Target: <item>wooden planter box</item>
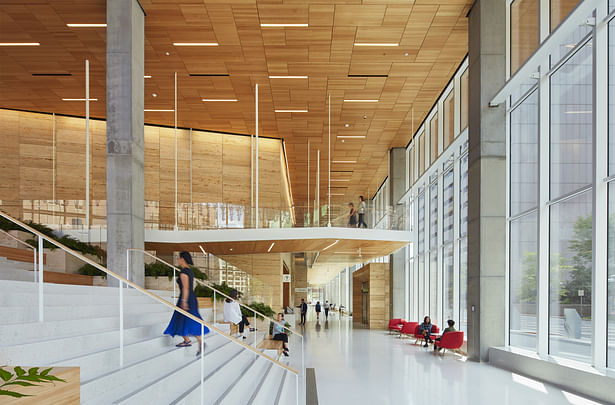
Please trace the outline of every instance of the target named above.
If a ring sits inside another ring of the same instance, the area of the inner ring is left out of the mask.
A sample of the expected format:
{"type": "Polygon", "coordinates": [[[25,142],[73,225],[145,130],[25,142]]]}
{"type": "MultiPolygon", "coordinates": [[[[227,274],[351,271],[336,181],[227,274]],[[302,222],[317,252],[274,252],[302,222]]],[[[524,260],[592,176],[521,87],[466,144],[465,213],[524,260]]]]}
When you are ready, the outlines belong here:
{"type": "MultiPolygon", "coordinates": [[[[38,404],[53,405],[71,405],[80,403],[80,367],[53,367],[50,374],[61,379],[66,380],[66,382],[58,382],[36,383],[38,386],[24,387],[15,385],[10,387],[11,391],[32,396],[19,398],[15,398],[8,396],[0,396],[0,403],[5,404],[30,405],[38,404]]],[[[15,375],[13,367],[4,367],[4,368],[15,375]]],[[[32,367],[29,366],[20,366],[27,371],[32,367]]],[[[39,367],[39,371],[41,371],[49,367],[39,367]]]]}

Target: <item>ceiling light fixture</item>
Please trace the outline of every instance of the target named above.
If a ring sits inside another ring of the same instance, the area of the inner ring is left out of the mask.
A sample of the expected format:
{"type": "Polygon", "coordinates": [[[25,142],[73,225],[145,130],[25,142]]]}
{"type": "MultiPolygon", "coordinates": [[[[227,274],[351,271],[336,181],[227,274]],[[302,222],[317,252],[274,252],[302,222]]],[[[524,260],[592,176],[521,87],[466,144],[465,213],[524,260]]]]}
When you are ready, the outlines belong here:
{"type": "Polygon", "coordinates": [[[309,111],[306,109],[291,110],[281,109],[277,109],[276,108],[275,113],[306,113],[309,111]]]}
{"type": "Polygon", "coordinates": [[[269,79],[307,79],[308,77],[307,75],[291,76],[283,76],[271,75],[270,74],[269,79]]]}
{"type": "Polygon", "coordinates": [[[349,179],[331,179],[332,182],[336,181],[339,182],[348,182],[351,180],[349,179]]]}
{"type": "Polygon", "coordinates": [[[174,109],[144,109],[144,112],[174,112],[174,109]]]}
{"type": "Polygon", "coordinates": [[[1,41],[0,46],[40,46],[40,43],[36,42],[2,42],[1,41]]]}
{"type": "Polygon", "coordinates": [[[329,195],[334,196],[343,196],[346,194],[338,193],[332,193],[329,195]]]}
{"type": "Polygon", "coordinates": [[[107,23],[68,23],[67,26],[73,28],[100,28],[107,27],[107,23]]]}
{"type": "Polygon", "coordinates": [[[206,257],[207,255],[207,254],[202,246],[203,245],[199,245],[199,247],[202,252],[206,257]]]}
{"type": "Polygon", "coordinates": [[[144,75],[144,79],[149,79],[153,77],[150,75],[144,75]]]}
{"type": "Polygon", "coordinates": [[[202,99],[203,102],[236,102],[239,100],[237,99],[202,99]]]}
{"type": "Polygon", "coordinates": [[[335,245],[340,241],[338,240],[336,240],[336,241],[332,243],[323,249],[323,251],[324,251],[335,245]]]}
{"type": "Polygon", "coordinates": [[[153,98],[154,97],[155,97],[159,96],[155,93],[152,93],[153,98]]]}
{"type": "Polygon", "coordinates": [[[356,42],[355,41],[354,46],[374,47],[395,47],[399,46],[399,43],[360,43],[356,42]]]}
{"type": "Polygon", "coordinates": [[[352,164],[354,164],[358,162],[355,160],[333,160],[332,163],[352,164]]]}
{"type": "Polygon", "coordinates": [[[189,46],[209,47],[216,46],[220,45],[216,42],[193,42],[195,43],[187,42],[174,42],[173,45],[176,46],[191,47],[189,46]]]}
{"type": "MultiPolygon", "coordinates": [[[[62,98],[62,101],[86,101],[86,99],[84,98],[62,98]]],[[[98,99],[96,98],[90,98],[89,101],[98,101],[98,99]]]]}
{"type": "Polygon", "coordinates": [[[310,25],[306,23],[261,23],[260,26],[266,28],[288,27],[307,27],[310,25]]]}
{"type": "Polygon", "coordinates": [[[590,110],[586,111],[580,110],[582,111],[566,111],[565,114],[590,114],[593,112],[590,110]]]}
{"type": "Polygon", "coordinates": [[[338,135],[337,138],[346,139],[365,139],[366,137],[367,136],[351,135],[338,135]]]}
{"type": "Polygon", "coordinates": [[[275,242],[272,242],[268,250],[268,254],[270,252],[275,244],[275,242]]]}
{"type": "Polygon", "coordinates": [[[346,128],[350,127],[350,125],[351,124],[347,123],[344,125],[346,128]]]}
{"type": "Polygon", "coordinates": [[[344,102],[359,103],[375,103],[379,101],[378,99],[344,99],[344,102]]]}

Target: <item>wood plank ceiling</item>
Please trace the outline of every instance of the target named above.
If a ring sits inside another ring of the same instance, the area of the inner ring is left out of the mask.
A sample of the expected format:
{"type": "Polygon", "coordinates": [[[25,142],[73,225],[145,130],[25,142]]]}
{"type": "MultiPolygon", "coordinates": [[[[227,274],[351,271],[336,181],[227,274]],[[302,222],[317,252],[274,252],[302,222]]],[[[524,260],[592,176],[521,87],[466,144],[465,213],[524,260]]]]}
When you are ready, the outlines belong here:
{"type": "MultiPolygon", "coordinates": [[[[254,133],[254,84],[260,85],[260,135],[285,139],[295,206],[305,205],[307,200],[307,145],[310,140],[311,200],[314,195],[316,151],[321,150],[321,199],[326,200],[327,139],[327,97],[331,96],[332,159],[358,163],[332,163],[332,201],[339,204],[355,199],[360,194],[372,196],[387,175],[387,151],[392,147],[405,146],[411,138],[413,125],[420,123],[467,52],[467,13],[473,0],[303,0],[140,0],[146,13],[145,75],[145,106],[149,109],[173,109],[174,72],[178,72],[178,126],[247,134],[254,133]],[[177,47],[174,42],[218,42],[217,47],[177,47]],[[260,27],[262,23],[309,24],[308,27],[278,28],[260,27]],[[399,43],[394,47],[358,47],[355,43],[399,43]],[[307,75],[308,79],[272,79],[273,75],[307,75]],[[202,102],[203,98],[237,98],[238,102],[202,102]],[[275,113],[274,109],[308,109],[307,113],[275,113]],[[377,99],[378,103],[348,103],[344,99],[377,99]],[[337,139],[339,135],[366,137],[361,139],[337,139]]],[[[106,23],[105,0],[5,0],[0,3],[0,42],[41,42],[38,47],[0,47],[0,107],[84,116],[83,102],[62,102],[61,98],[84,98],[84,59],[89,58],[91,69],[91,97],[99,99],[91,105],[91,116],[105,118],[105,28],[68,28],[66,23],[106,23]],[[71,74],[67,76],[40,76],[41,73],[71,74]]],[[[173,126],[173,112],[145,112],[145,122],[173,126]]]]}

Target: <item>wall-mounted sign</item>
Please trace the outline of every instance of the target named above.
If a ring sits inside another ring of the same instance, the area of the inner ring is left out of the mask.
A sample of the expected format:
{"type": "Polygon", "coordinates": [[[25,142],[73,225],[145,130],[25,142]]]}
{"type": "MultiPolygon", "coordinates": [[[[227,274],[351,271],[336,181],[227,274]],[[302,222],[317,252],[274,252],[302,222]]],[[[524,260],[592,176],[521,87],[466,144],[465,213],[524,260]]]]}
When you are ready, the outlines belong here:
{"type": "Polygon", "coordinates": [[[288,283],[291,282],[291,275],[289,274],[283,274],[283,281],[284,283],[288,283]]]}
{"type": "Polygon", "coordinates": [[[295,288],[295,292],[300,293],[307,293],[308,291],[308,289],[306,288],[295,288]]]}

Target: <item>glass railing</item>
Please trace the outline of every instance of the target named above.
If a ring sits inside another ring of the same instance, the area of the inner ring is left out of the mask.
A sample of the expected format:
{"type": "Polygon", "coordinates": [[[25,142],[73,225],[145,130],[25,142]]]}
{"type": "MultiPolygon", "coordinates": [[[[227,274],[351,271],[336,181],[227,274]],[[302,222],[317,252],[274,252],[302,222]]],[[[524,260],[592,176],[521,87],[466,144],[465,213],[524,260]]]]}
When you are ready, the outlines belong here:
{"type": "MultiPolygon", "coordinates": [[[[330,224],[334,227],[350,227],[349,206],[343,205],[321,206],[317,209],[311,206],[278,207],[259,207],[258,211],[252,207],[238,204],[205,202],[179,203],[176,212],[173,206],[166,206],[157,201],[147,200],[145,206],[144,229],[167,230],[199,230],[307,227],[326,227],[330,224]]],[[[84,200],[22,200],[18,205],[12,205],[6,201],[0,201],[0,208],[25,221],[31,221],[58,230],[76,231],[85,230],[86,214],[84,200]]],[[[404,206],[390,206],[376,210],[368,209],[365,218],[370,229],[406,230],[406,211],[404,206]]],[[[90,230],[98,228],[102,229],[106,228],[106,200],[92,200],[90,214],[90,230]]]]}

